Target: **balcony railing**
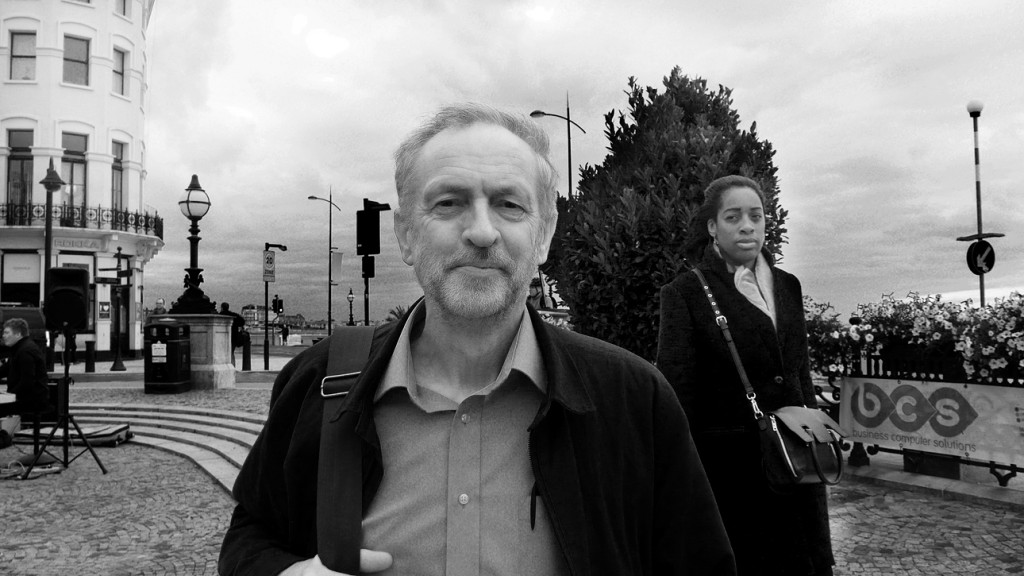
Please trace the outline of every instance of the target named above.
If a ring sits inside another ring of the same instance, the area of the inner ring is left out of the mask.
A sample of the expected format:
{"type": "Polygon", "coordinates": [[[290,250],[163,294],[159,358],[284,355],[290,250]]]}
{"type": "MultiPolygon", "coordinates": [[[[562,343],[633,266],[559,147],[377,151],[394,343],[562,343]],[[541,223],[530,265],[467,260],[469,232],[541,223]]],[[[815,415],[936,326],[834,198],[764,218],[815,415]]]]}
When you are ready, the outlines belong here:
{"type": "MultiPolygon", "coordinates": [[[[98,206],[88,207],[82,205],[72,206],[61,204],[52,206],[51,218],[54,226],[69,228],[104,230],[116,230],[163,238],[163,219],[153,214],[127,211],[98,206]]],[[[0,223],[7,226],[45,226],[46,204],[32,204],[6,203],[0,205],[0,223]]]]}

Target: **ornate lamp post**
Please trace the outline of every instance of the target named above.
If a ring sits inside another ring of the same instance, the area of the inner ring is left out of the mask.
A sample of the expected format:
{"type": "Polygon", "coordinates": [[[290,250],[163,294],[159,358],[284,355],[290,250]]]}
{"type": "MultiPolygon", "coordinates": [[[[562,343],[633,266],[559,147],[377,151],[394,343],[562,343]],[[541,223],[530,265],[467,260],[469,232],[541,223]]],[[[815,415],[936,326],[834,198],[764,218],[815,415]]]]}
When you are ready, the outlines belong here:
{"type": "Polygon", "coordinates": [[[331,208],[342,210],[332,200],[332,188],[329,188],[329,197],[326,199],[313,195],[308,196],[308,200],[319,200],[329,203],[328,214],[329,212],[328,239],[328,286],[327,309],[327,335],[330,336],[332,331],[332,288],[335,284],[332,279],[333,271],[333,256],[334,252],[337,248],[332,246],[333,220],[333,212],[331,208]]]}
{"type": "MultiPolygon", "coordinates": [[[[44,239],[45,246],[44,249],[45,256],[44,271],[44,283],[48,283],[47,274],[52,265],[52,218],[53,194],[66,184],[60,177],[54,168],[53,158],[50,158],[49,166],[44,179],[40,181],[46,191],[46,195],[44,239]]],[[[44,299],[48,293],[49,285],[44,285],[44,299]]]]}
{"type": "Polygon", "coordinates": [[[573,196],[572,178],[573,168],[571,157],[571,127],[574,125],[585,134],[587,132],[578,124],[571,120],[569,105],[568,94],[566,95],[566,115],[564,116],[552,113],[548,113],[540,110],[535,110],[529,114],[531,117],[536,118],[547,116],[551,116],[565,120],[567,124],[567,138],[568,168],[567,172],[568,180],[568,184],[567,197],[571,200],[573,196]]]}
{"type": "Polygon", "coordinates": [[[350,326],[355,326],[353,315],[353,304],[355,297],[351,288],[346,298],[349,304],[349,319],[347,325],[350,326]]]}
{"type": "MultiPolygon", "coordinates": [[[[52,266],[52,218],[53,194],[66,184],[55,170],[53,160],[51,156],[46,175],[40,182],[44,187],[46,192],[44,239],[44,248],[43,297],[45,301],[49,294],[49,271],[52,266]]],[[[50,339],[51,345],[47,347],[46,356],[46,362],[47,370],[52,370],[54,363],[52,343],[54,339],[50,339]]]]}
{"type": "Polygon", "coordinates": [[[211,205],[209,197],[205,190],[200,186],[197,175],[192,175],[191,181],[178,203],[183,215],[191,221],[189,241],[190,245],[190,267],[186,269],[186,275],[184,279],[185,291],[173,305],[170,314],[216,314],[215,307],[199,286],[203,282],[202,269],[198,267],[198,244],[200,239],[198,222],[206,215],[211,205]]]}

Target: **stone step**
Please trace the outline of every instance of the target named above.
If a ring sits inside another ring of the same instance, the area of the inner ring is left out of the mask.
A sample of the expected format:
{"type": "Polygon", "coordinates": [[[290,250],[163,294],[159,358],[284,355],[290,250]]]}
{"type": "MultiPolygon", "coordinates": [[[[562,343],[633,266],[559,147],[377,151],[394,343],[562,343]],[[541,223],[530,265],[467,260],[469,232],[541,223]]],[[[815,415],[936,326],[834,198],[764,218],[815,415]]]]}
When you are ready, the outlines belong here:
{"type": "Polygon", "coordinates": [[[249,413],[206,408],[161,405],[80,403],[70,405],[70,411],[80,425],[129,424],[133,437],[131,441],[179,455],[193,462],[230,493],[240,468],[263,426],[266,417],[249,413]]]}
{"type": "MultiPolygon", "coordinates": [[[[257,436],[263,428],[263,424],[203,414],[196,414],[181,412],[164,412],[148,410],[130,410],[126,409],[112,410],[77,409],[72,407],[70,412],[79,420],[100,418],[112,422],[118,419],[137,421],[148,420],[161,423],[166,426],[191,431],[202,432],[204,426],[257,436]]],[[[247,442],[250,446],[255,437],[247,442]]]]}
{"type": "Polygon", "coordinates": [[[231,420],[236,420],[254,423],[262,425],[266,421],[266,417],[248,412],[234,411],[200,407],[182,406],[162,404],[101,403],[71,403],[70,408],[72,413],[76,414],[82,410],[108,410],[113,411],[118,410],[137,411],[141,410],[173,414],[206,415],[231,420]]]}

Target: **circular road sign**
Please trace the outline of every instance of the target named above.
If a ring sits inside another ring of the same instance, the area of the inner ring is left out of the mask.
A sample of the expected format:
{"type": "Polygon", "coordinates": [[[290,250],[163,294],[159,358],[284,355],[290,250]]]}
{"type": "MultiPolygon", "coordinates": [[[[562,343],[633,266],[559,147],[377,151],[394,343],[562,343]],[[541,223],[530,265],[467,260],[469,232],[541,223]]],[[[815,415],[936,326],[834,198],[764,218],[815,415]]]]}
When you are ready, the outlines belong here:
{"type": "Polygon", "coordinates": [[[986,274],[992,270],[995,260],[995,255],[993,247],[987,242],[983,240],[978,240],[970,245],[967,252],[966,260],[970,271],[976,275],[986,274]]]}

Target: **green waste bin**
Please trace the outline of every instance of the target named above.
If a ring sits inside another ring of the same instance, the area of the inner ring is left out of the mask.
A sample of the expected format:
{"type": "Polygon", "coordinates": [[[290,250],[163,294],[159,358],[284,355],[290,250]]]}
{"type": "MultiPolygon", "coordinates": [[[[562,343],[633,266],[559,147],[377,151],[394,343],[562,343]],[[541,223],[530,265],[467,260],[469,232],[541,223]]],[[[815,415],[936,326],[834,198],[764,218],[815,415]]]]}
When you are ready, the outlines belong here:
{"type": "Polygon", "coordinates": [[[144,331],[144,390],[145,394],[178,393],[192,389],[190,362],[190,328],[188,324],[168,318],[159,320],[146,325],[144,331]]]}

